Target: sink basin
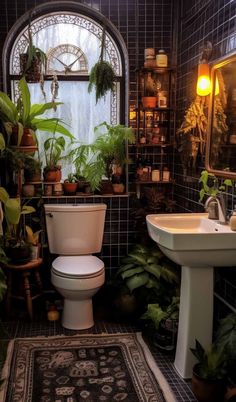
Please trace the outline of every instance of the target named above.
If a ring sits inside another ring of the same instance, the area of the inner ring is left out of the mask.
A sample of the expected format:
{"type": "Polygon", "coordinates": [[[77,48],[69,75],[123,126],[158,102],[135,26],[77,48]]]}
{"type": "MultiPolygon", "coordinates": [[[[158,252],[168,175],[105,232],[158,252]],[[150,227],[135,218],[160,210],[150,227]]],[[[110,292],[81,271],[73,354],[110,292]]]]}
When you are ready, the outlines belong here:
{"type": "Polygon", "coordinates": [[[236,260],[236,232],[231,230],[229,225],[223,225],[214,220],[208,219],[208,214],[202,213],[181,213],[179,214],[170,214],[148,215],[146,219],[149,235],[159,246],[163,252],[171,259],[180,265],[203,266],[231,266],[235,264],[236,260]]]}
{"type": "Polygon", "coordinates": [[[214,280],[214,267],[219,266],[225,267],[236,265],[236,231],[232,231],[228,225],[223,225],[213,220],[208,219],[208,214],[202,213],[181,213],[179,214],[155,214],[147,215],[146,219],[148,231],[150,236],[158,245],[162,252],[172,260],[181,266],[181,281],[179,322],[176,352],[174,365],[178,373],[184,378],[190,378],[192,375],[192,368],[196,361],[189,347],[195,348],[195,338],[207,349],[212,342],[213,304],[214,280]]]}

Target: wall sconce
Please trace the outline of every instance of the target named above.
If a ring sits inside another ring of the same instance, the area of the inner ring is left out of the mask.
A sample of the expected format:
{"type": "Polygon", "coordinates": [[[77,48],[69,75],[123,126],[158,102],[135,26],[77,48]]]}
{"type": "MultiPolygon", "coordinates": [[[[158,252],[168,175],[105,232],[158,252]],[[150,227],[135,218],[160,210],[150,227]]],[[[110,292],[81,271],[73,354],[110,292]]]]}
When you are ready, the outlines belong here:
{"type": "Polygon", "coordinates": [[[208,62],[210,56],[212,52],[212,46],[211,42],[208,41],[201,55],[201,58],[198,67],[198,72],[197,87],[196,89],[197,95],[201,96],[205,96],[209,95],[211,91],[210,70],[208,62]]]}
{"type": "Polygon", "coordinates": [[[206,96],[210,94],[211,90],[210,72],[208,63],[204,62],[205,63],[200,63],[198,66],[198,70],[197,89],[197,95],[202,96],[206,96]]]}

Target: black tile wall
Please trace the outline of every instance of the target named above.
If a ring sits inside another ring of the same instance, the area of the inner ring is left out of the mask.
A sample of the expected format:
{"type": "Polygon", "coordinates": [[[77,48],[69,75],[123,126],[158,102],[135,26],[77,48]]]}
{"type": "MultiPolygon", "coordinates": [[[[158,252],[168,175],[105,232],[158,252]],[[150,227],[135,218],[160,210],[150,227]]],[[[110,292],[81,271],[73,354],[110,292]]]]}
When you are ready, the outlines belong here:
{"type": "MultiPolygon", "coordinates": [[[[179,34],[178,39],[178,50],[177,48],[178,59],[177,64],[178,68],[177,77],[177,97],[176,102],[178,106],[177,121],[177,128],[180,124],[184,110],[195,96],[195,92],[197,73],[197,66],[203,47],[207,41],[211,41],[213,45],[213,50],[211,61],[236,49],[236,42],[235,38],[236,26],[236,2],[228,0],[181,0],[181,12],[178,29],[179,34]]],[[[197,162],[197,167],[195,171],[184,174],[178,155],[176,153],[174,161],[173,175],[175,179],[174,196],[177,203],[177,209],[181,212],[198,212],[203,211],[203,207],[199,203],[199,179],[201,170],[204,168],[204,160],[199,159],[197,162]]],[[[230,280],[224,275],[224,270],[218,270],[216,275],[215,290],[218,296],[216,304],[216,315],[221,311],[225,311],[229,308],[220,306],[223,299],[235,309],[236,291],[235,283],[236,277],[232,269],[230,280]]],[[[227,203],[228,212],[231,212],[236,201],[236,189],[234,184],[233,189],[225,195],[227,203]]]]}
{"type": "MultiPolygon", "coordinates": [[[[135,101],[136,97],[135,68],[143,66],[144,58],[144,48],[151,47],[158,49],[164,48],[171,59],[172,51],[172,0],[167,0],[84,0],[76,2],[84,4],[97,10],[109,19],[118,29],[123,37],[128,49],[130,73],[130,101],[135,101]]],[[[100,197],[93,199],[93,202],[106,202],[108,206],[104,237],[104,245],[102,251],[103,258],[109,273],[119,266],[119,262],[121,257],[127,254],[128,250],[132,245],[134,241],[132,220],[130,222],[129,211],[129,197],[108,198],[102,200],[100,197]]],[[[15,22],[20,16],[33,7],[47,2],[44,0],[3,0],[0,18],[0,49],[2,48],[7,34],[15,22]]],[[[56,202],[91,202],[91,199],[80,200],[72,198],[61,198],[56,202]]],[[[0,66],[0,88],[2,85],[2,71],[0,66]]],[[[54,198],[49,202],[55,202],[54,198]]],[[[51,0],[52,3],[57,0],[51,0]]]]}
{"type": "MultiPolygon", "coordinates": [[[[177,63],[178,67],[177,84],[178,125],[184,110],[195,93],[196,76],[197,66],[202,47],[208,39],[214,46],[214,57],[218,57],[236,49],[236,2],[228,0],[181,0],[177,1],[165,0],[83,0],[76,2],[84,4],[99,11],[105,16],[118,28],[126,43],[129,56],[130,78],[130,104],[135,104],[136,97],[135,68],[142,66],[145,47],[165,48],[171,64],[175,64],[176,50],[174,43],[178,45],[177,52],[178,56],[177,63]]],[[[109,272],[117,267],[121,256],[125,255],[132,244],[133,235],[132,222],[129,217],[129,198],[118,197],[107,200],[108,208],[104,237],[104,244],[102,255],[109,272]]],[[[175,154],[172,174],[176,182],[174,196],[178,211],[201,211],[202,207],[199,203],[199,186],[198,179],[204,166],[204,161],[199,159],[196,171],[184,176],[178,154],[175,154]]],[[[0,18],[0,50],[3,45],[7,34],[16,20],[29,9],[47,1],[43,0],[3,0],[0,18]]],[[[227,299],[227,293],[236,298],[236,291],[232,295],[228,288],[220,285],[220,279],[225,280],[220,273],[217,279],[217,290],[222,293],[223,298],[227,299]]],[[[236,203],[236,190],[234,187],[232,192],[227,195],[229,212],[236,203]]],[[[2,87],[2,68],[0,64],[0,87],[2,87]]],[[[93,202],[101,202],[100,197],[93,202]]],[[[64,199],[57,202],[65,202],[64,199]]],[[[82,202],[90,202],[86,199],[82,202]]]]}

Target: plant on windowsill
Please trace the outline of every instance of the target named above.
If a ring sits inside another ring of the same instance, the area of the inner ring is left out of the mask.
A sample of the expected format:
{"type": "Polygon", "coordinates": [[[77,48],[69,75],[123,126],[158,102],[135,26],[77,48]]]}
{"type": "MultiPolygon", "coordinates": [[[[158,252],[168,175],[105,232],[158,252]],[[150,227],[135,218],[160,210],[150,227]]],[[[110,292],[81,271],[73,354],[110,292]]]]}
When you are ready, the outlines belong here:
{"type": "Polygon", "coordinates": [[[96,104],[100,98],[104,97],[109,90],[113,91],[115,77],[115,73],[110,63],[104,60],[105,42],[106,30],[104,25],[102,33],[101,46],[101,51],[100,56],[98,61],[92,68],[89,77],[89,82],[88,91],[90,94],[94,85],[96,92],[96,104]]]}
{"type": "Polygon", "coordinates": [[[52,137],[46,139],[44,143],[44,147],[45,165],[43,171],[44,181],[49,182],[60,182],[61,178],[61,165],[59,165],[59,161],[63,158],[62,152],[65,151],[66,142],[64,137],[63,136],[57,137],[54,131],[52,137]]]}
{"type": "Polygon", "coordinates": [[[83,174],[85,178],[90,184],[93,191],[99,189],[104,194],[113,194],[112,179],[113,167],[114,165],[122,167],[127,163],[126,151],[125,146],[125,142],[134,143],[135,141],[135,137],[132,129],[119,124],[114,126],[104,122],[94,128],[97,139],[91,144],[85,145],[79,145],[71,154],[76,167],[82,161],[87,160],[83,168],[83,174]]]}
{"type": "Polygon", "coordinates": [[[0,118],[4,125],[7,135],[6,146],[36,147],[37,141],[35,131],[38,130],[53,133],[57,132],[71,139],[74,137],[72,135],[62,123],[61,119],[54,117],[39,117],[49,110],[54,110],[59,105],[63,103],[59,102],[51,102],[43,104],[31,104],[31,98],[28,86],[24,77],[19,82],[19,90],[20,96],[16,106],[6,93],[0,91],[0,118]]]}
{"type": "Polygon", "coordinates": [[[63,185],[64,193],[69,195],[73,195],[76,194],[77,189],[78,185],[78,183],[77,179],[73,173],[69,173],[67,177],[64,181],[63,185]]]}

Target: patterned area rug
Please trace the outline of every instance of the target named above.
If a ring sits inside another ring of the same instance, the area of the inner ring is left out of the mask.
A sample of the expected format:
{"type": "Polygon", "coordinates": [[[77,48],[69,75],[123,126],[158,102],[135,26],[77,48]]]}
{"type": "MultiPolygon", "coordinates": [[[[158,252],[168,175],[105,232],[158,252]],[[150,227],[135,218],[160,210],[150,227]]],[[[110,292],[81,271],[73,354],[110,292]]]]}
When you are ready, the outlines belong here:
{"type": "Polygon", "coordinates": [[[174,402],[175,399],[165,379],[156,364],[140,333],[103,334],[98,335],[88,334],[69,337],[67,336],[26,338],[16,339],[9,344],[7,358],[3,371],[4,385],[0,393],[0,402],[91,402],[104,401],[111,402],[115,401],[136,402],[140,401],[157,402],[174,402]]]}

